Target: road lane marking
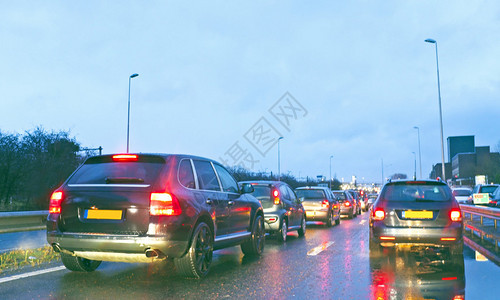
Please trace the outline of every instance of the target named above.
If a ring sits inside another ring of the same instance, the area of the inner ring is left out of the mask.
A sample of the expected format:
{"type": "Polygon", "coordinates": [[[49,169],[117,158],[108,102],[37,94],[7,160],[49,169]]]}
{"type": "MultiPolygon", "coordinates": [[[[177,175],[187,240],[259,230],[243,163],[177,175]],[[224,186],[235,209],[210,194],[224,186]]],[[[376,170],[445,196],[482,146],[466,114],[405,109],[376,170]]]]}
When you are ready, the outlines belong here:
{"type": "Polygon", "coordinates": [[[362,225],[366,223],[366,220],[361,220],[359,224],[362,225]]]}
{"type": "Polygon", "coordinates": [[[306,254],[310,256],[315,256],[319,254],[320,253],[325,250],[335,242],[331,241],[329,242],[324,242],[319,246],[312,249],[306,254]]]}
{"type": "Polygon", "coordinates": [[[25,273],[11,276],[10,277],[0,278],[0,284],[3,283],[15,280],[24,278],[31,277],[43,274],[58,271],[63,270],[66,268],[63,266],[58,266],[60,267],[56,267],[42,270],[25,273]]]}

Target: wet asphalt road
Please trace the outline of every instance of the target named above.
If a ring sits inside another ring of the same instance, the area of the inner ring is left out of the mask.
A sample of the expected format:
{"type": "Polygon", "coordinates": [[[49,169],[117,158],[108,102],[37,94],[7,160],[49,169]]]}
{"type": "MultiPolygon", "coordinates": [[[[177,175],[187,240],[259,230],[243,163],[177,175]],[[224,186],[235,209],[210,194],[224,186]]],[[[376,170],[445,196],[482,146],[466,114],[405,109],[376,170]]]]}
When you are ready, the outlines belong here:
{"type": "Polygon", "coordinates": [[[380,257],[370,259],[368,244],[368,233],[367,214],[351,220],[343,219],[340,225],[331,228],[309,223],[305,238],[299,238],[295,232],[289,234],[287,244],[281,244],[273,238],[267,238],[264,256],[258,259],[244,257],[239,247],[233,247],[215,252],[213,264],[209,276],[201,280],[187,279],[177,276],[172,263],[168,262],[153,264],[130,264],[104,262],[94,273],[76,273],[63,269],[43,274],[0,283],[0,299],[168,299],[213,299],[217,298],[272,299],[377,299],[404,299],[410,296],[437,299],[465,293],[467,299],[496,299],[500,291],[495,278],[500,278],[500,268],[490,262],[476,262],[474,253],[467,248],[464,265],[463,260],[440,262],[432,256],[412,253],[386,253],[380,257]]]}

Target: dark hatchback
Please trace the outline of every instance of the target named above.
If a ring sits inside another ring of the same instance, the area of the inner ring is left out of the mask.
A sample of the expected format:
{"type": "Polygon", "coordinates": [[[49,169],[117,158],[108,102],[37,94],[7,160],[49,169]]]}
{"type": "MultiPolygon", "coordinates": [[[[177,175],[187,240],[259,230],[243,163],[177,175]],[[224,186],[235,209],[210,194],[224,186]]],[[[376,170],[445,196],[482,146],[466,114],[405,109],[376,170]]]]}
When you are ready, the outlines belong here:
{"type": "Polygon", "coordinates": [[[239,184],[251,184],[255,191],[251,193],[263,204],[266,233],[275,234],[280,242],[286,242],[288,231],[297,231],[299,236],[302,237],[306,234],[306,217],[304,208],[301,202],[295,193],[287,183],[280,181],[244,181],[239,184]]]}
{"type": "Polygon", "coordinates": [[[393,181],[385,184],[379,197],[372,207],[369,219],[370,233],[370,250],[379,250],[381,246],[392,246],[415,245],[445,247],[451,250],[452,254],[463,254],[463,242],[462,233],[463,227],[462,214],[459,205],[453,196],[450,188],[443,181],[429,180],[420,180],[418,181],[393,181]]]}
{"type": "Polygon", "coordinates": [[[151,262],[168,258],[173,258],[177,270],[181,275],[198,278],[207,275],[211,263],[213,250],[240,244],[245,255],[260,255],[263,251],[265,236],[263,210],[258,200],[249,194],[253,191],[252,185],[243,185],[241,190],[236,181],[222,165],[210,159],[185,155],[125,154],[90,157],[51,195],[47,229],[47,241],[61,256],[62,262],[69,269],[75,271],[94,271],[102,261],[137,262],[151,262]]]}

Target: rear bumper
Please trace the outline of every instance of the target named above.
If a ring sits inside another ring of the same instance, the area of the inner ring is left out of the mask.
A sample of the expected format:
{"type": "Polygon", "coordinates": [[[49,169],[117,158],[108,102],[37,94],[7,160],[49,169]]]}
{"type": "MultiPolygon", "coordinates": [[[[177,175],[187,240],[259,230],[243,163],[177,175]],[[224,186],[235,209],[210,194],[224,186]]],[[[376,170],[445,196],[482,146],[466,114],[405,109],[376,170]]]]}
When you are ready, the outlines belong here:
{"type": "Polygon", "coordinates": [[[451,224],[450,226],[442,228],[402,228],[388,227],[380,221],[375,221],[371,229],[371,236],[374,241],[383,244],[425,244],[442,246],[453,245],[463,241],[462,234],[463,230],[463,226],[461,223],[451,224]]]}
{"type": "Polygon", "coordinates": [[[340,210],[340,214],[342,215],[346,215],[353,214],[354,212],[354,207],[352,206],[348,207],[344,207],[342,206],[340,210]]]}
{"type": "Polygon", "coordinates": [[[50,232],[47,232],[47,240],[50,245],[56,245],[65,250],[72,252],[102,252],[113,253],[136,254],[145,254],[148,249],[160,251],[164,256],[174,258],[183,256],[188,246],[188,241],[177,241],[169,240],[164,236],[143,236],[145,237],[122,235],[98,235],[75,233],[70,233],[50,232]]]}
{"type": "Polygon", "coordinates": [[[264,222],[266,232],[271,232],[269,233],[275,232],[280,230],[280,228],[282,221],[282,217],[276,214],[271,214],[265,213],[265,224],[264,222]],[[271,222],[270,219],[276,218],[276,221],[271,222]]]}

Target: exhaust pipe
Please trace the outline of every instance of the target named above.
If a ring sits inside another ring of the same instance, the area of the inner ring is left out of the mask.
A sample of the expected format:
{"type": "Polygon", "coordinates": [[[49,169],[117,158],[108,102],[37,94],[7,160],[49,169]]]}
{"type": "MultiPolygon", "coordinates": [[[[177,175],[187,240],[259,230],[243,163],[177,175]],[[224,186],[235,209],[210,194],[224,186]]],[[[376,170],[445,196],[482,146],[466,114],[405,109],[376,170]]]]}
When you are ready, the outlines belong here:
{"type": "Polygon", "coordinates": [[[67,254],[73,256],[74,256],[74,253],[71,251],[66,250],[60,247],[60,245],[56,243],[52,244],[52,246],[53,250],[57,253],[62,253],[67,254]]]}
{"type": "Polygon", "coordinates": [[[148,248],[145,252],[146,257],[151,258],[157,258],[159,257],[159,253],[156,250],[148,248]]]}

